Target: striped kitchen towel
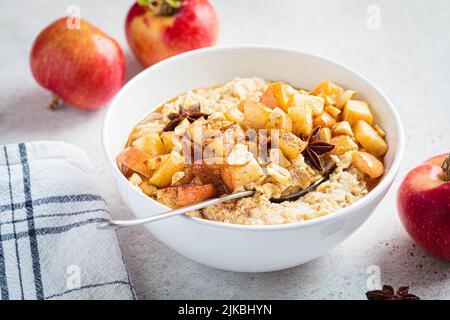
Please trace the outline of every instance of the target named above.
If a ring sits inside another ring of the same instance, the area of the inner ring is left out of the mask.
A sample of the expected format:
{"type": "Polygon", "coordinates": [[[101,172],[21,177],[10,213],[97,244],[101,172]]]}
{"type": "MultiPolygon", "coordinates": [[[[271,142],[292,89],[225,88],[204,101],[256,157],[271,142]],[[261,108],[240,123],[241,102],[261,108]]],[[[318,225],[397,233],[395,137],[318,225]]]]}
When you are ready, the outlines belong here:
{"type": "Polygon", "coordinates": [[[31,142],[4,146],[0,146],[0,299],[134,299],[135,295],[120,250],[115,231],[96,230],[96,224],[108,218],[109,214],[104,200],[100,195],[96,182],[96,171],[84,152],[78,148],[61,142],[31,142]]]}

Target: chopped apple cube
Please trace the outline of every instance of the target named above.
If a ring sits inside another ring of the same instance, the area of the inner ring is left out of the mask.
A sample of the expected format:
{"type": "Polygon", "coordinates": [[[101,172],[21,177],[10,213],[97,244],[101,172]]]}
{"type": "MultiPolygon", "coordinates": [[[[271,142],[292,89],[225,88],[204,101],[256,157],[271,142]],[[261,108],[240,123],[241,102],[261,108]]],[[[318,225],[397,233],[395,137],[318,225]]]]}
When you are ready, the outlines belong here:
{"type": "Polygon", "coordinates": [[[197,203],[210,198],[216,196],[217,190],[215,186],[211,184],[201,185],[197,185],[192,184],[188,185],[185,185],[161,189],[156,192],[157,197],[157,201],[171,208],[179,208],[187,206],[192,204],[197,203]]]}
{"type": "Polygon", "coordinates": [[[272,110],[261,103],[251,101],[247,101],[243,106],[244,120],[243,124],[248,128],[259,129],[263,129],[267,128],[270,120],[270,116],[272,110]]]}
{"type": "Polygon", "coordinates": [[[174,141],[175,136],[173,131],[170,131],[166,132],[162,132],[161,135],[161,139],[165,148],[166,152],[169,153],[172,151],[175,146],[174,141]]]}
{"type": "Polygon", "coordinates": [[[325,103],[323,98],[309,95],[306,101],[307,104],[311,106],[313,116],[317,116],[321,114],[323,112],[325,103]]]}
{"type": "Polygon", "coordinates": [[[332,136],[332,132],[330,128],[321,128],[319,131],[319,140],[322,141],[329,143],[330,143],[332,136]]]}
{"type": "Polygon", "coordinates": [[[325,105],[336,105],[339,96],[344,92],[343,88],[339,86],[328,80],[325,80],[320,83],[312,90],[311,90],[310,94],[318,96],[323,97],[325,101],[325,105]]]}
{"type": "Polygon", "coordinates": [[[353,129],[357,140],[364,148],[368,152],[378,157],[383,155],[388,151],[388,146],[384,139],[380,136],[372,126],[363,120],[359,120],[356,124],[353,129]]]}
{"type": "Polygon", "coordinates": [[[173,186],[185,184],[187,176],[185,172],[183,171],[178,171],[172,175],[171,184],[173,186]]]}
{"type": "Polygon", "coordinates": [[[287,110],[287,106],[289,99],[289,91],[286,84],[281,82],[277,82],[275,83],[271,83],[261,97],[260,102],[269,107],[274,108],[278,107],[285,111],[287,110]]]}
{"type": "Polygon", "coordinates": [[[298,137],[291,133],[285,133],[280,136],[279,141],[279,147],[285,156],[289,158],[289,159],[293,159],[297,157],[303,152],[307,145],[307,142],[304,141],[298,137]]]}
{"type": "Polygon", "coordinates": [[[288,114],[292,121],[292,131],[295,135],[300,136],[300,135],[307,136],[310,134],[313,128],[313,120],[312,111],[311,107],[307,105],[301,106],[288,107],[288,114]]]}
{"type": "Polygon", "coordinates": [[[324,111],[322,114],[314,118],[313,123],[314,127],[318,126],[325,127],[332,127],[336,122],[335,118],[332,117],[328,112],[324,111]]]}
{"type": "Polygon", "coordinates": [[[161,155],[154,158],[152,158],[147,161],[147,166],[148,164],[149,169],[154,170],[158,168],[162,162],[166,160],[171,155],[167,154],[165,155],[161,155]]]}
{"type": "Polygon", "coordinates": [[[373,116],[367,103],[363,101],[355,100],[348,100],[344,107],[342,116],[342,120],[347,121],[353,126],[360,120],[363,120],[372,125],[373,120],[373,116]]]}
{"type": "Polygon", "coordinates": [[[143,175],[143,176],[148,177],[151,175],[151,171],[148,166],[147,162],[150,158],[150,156],[144,152],[134,147],[128,147],[118,154],[116,158],[118,165],[127,167],[133,171],[143,175]]]}
{"type": "Polygon", "coordinates": [[[345,90],[339,97],[337,101],[336,106],[337,108],[341,109],[344,107],[348,100],[352,99],[356,93],[356,91],[352,90],[345,90]]]}
{"type": "Polygon", "coordinates": [[[347,135],[351,137],[355,136],[354,135],[354,134],[351,127],[349,122],[345,121],[342,121],[337,123],[332,127],[332,131],[334,135],[347,135]]]}
{"type": "Polygon", "coordinates": [[[154,186],[148,183],[150,182],[147,181],[143,181],[139,186],[143,193],[149,196],[154,196],[156,193],[158,189],[154,186]]]}
{"type": "Polygon", "coordinates": [[[184,185],[176,187],[177,189],[177,207],[183,207],[192,204],[197,203],[210,198],[214,197],[217,193],[216,187],[212,184],[200,185],[202,186],[194,185],[184,185]]]}
{"type": "Polygon", "coordinates": [[[227,119],[231,121],[235,122],[241,126],[244,120],[244,114],[238,108],[234,107],[227,109],[224,114],[227,119]]]}
{"type": "Polygon", "coordinates": [[[322,93],[327,89],[330,82],[329,80],[323,80],[311,90],[310,91],[309,93],[312,95],[318,95],[322,93]]]}
{"type": "Polygon", "coordinates": [[[151,158],[166,153],[166,150],[162,141],[158,133],[156,132],[150,132],[141,137],[133,142],[132,146],[144,152],[150,156],[151,158]]]}
{"type": "Polygon", "coordinates": [[[226,187],[228,192],[232,192],[243,189],[247,184],[254,182],[261,178],[264,174],[262,169],[255,158],[254,158],[247,163],[243,165],[237,166],[225,164],[221,169],[221,176],[224,183],[226,187]]]}
{"type": "Polygon", "coordinates": [[[334,118],[337,120],[341,112],[341,110],[336,107],[332,106],[326,106],[324,110],[328,113],[334,118]]]}
{"type": "Polygon", "coordinates": [[[341,136],[336,136],[331,139],[330,144],[332,144],[335,146],[333,150],[329,153],[340,156],[344,154],[349,151],[357,150],[358,146],[349,136],[345,135],[339,135],[341,136]]]}
{"type": "Polygon", "coordinates": [[[273,109],[270,115],[269,120],[270,120],[269,127],[271,129],[275,129],[284,130],[289,132],[292,131],[292,121],[291,119],[284,111],[277,107],[273,109]]]}
{"type": "Polygon", "coordinates": [[[290,85],[286,84],[286,92],[289,97],[298,92],[299,92],[298,90],[294,88],[290,85]]]}
{"type": "Polygon", "coordinates": [[[306,107],[306,106],[310,107],[313,115],[314,116],[320,115],[323,112],[324,108],[324,103],[325,103],[323,98],[307,94],[296,93],[290,97],[288,104],[288,108],[291,107],[306,107]]]}
{"type": "Polygon", "coordinates": [[[149,183],[158,187],[158,188],[162,188],[166,187],[170,185],[172,181],[172,175],[179,171],[183,170],[184,164],[184,158],[177,152],[173,152],[165,156],[157,167],[152,176],[149,180],[149,183]]]}
{"type": "Polygon", "coordinates": [[[326,106],[327,105],[336,105],[337,101],[339,97],[344,91],[344,89],[334,83],[330,82],[327,89],[325,93],[326,94],[325,99],[326,106]]]}
{"type": "Polygon", "coordinates": [[[369,153],[361,151],[356,151],[352,153],[352,162],[358,170],[368,175],[372,179],[380,177],[384,172],[384,167],[383,163],[376,158],[376,157],[369,153]]]}

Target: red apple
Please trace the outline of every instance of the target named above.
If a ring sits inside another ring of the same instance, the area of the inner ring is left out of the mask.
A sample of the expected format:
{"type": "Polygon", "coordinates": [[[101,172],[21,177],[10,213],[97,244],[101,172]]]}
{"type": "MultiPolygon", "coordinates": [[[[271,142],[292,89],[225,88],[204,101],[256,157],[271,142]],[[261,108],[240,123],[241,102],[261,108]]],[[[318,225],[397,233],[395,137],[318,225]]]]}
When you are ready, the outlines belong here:
{"type": "Polygon", "coordinates": [[[401,220],[406,230],[416,243],[435,256],[445,260],[450,260],[450,170],[449,166],[450,162],[450,156],[446,154],[441,154],[428,160],[408,173],[401,185],[398,191],[397,202],[398,209],[401,220]]]}
{"type": "Polygon", "coordinates": [[[195,49],[215,45],[218,35],[219,26],[217,14],[211,5],[208,0],[140,0],[131,7],[126,18],[126,33],[128,42],[132,50],[140,62],[146,67],[171,56],[187,51],[195,49]]]}
{"type": "Polygon", "coordinates": [[[123,52],[116,41],[89,23],[84,20],[80,19],[79,27],[71,28],[68,22],[68,18],[61,18],[51,24],[39,34],[33,45],[30,58],[31,70],[37,82],[69,105],[82,109],[97,109],[106,104],[123,85],[125,77],[125,62],[123,52]]]}

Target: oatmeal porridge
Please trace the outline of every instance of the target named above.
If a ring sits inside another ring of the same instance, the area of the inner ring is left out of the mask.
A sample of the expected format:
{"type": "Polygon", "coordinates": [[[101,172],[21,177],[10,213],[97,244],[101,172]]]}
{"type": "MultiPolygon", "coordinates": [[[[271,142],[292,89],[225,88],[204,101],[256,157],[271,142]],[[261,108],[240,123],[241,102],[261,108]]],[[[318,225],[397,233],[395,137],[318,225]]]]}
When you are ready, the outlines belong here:
{"type": "Polygon", "coordinates": [[[371,109],[365,101],[357,99],[355,91],[344,88],[328,80],[323,81],[310,91],[293,87],[286,83],[269,81],[255,78],[238,78],[219,86],[198,89],[184,93],[165,103],[136,125],[129,137],[126,147],[117,157],[118,166],[132,185],[150,197],[171,208],[181,207],[225,194],[246,190],[255,190],[254,196],[226,202],[193,212],[188,215],[215,221],[239,224],[256,225],[279,224],[302,221],[329,214],[353,203],[368,193],[384,173],[383,157],[388,148],[383,129],[375,123],[371,109]],[[293,201],[283,201],[284,197],[306,188],[329,173],[329,178],[313,191],[293,201]]]}

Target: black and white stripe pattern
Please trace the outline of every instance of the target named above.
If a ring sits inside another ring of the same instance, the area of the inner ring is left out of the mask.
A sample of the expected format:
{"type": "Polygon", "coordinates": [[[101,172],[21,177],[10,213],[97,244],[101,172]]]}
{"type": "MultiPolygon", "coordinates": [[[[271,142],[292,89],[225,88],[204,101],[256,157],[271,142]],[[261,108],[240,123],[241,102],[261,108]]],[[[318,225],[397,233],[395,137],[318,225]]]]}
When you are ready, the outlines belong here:
{"type": "Polygon", "coordinates": [[[121,255],[115,232],[97,230],[95,224],[105,220],[109,215],[102,197],[98,195],[95,180],[96,173],[92,165],[83,152],[75,147],[60,142],[39,142],[4,146],[0,148],[0,296],[3,300],[18,299],[134,299],[135,295],[121,255]],[[68,269],[74,265],[80,270],[78,287],[68,286],[68,269]]]}

